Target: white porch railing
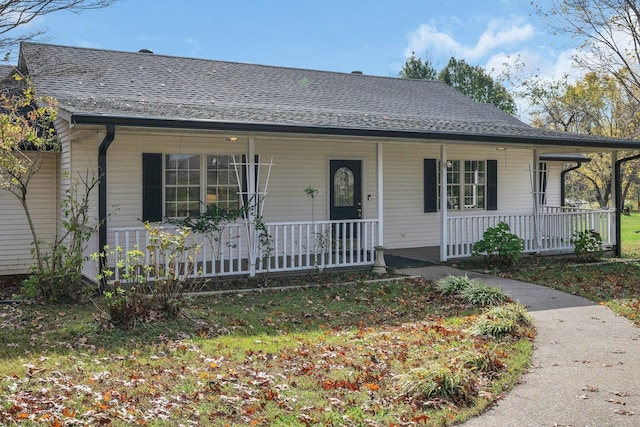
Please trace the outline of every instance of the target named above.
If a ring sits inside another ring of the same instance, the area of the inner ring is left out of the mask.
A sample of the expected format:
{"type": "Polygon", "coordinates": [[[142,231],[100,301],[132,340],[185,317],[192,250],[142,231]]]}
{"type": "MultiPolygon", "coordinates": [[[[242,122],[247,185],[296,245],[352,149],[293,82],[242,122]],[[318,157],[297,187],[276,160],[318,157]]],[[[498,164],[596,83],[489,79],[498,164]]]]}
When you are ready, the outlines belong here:
{"type": "MultiPolygon", "coordinates": [[[[255,253],[255,260],[250,260],[246,225],[242,223],[227,225],[222,234],[214,239],[201,234],[196,233],[189,235],[189,246],[197,245],[201,247],[195,258],[195,271],[201,277],[210,277],[236,275],[250,275],[265,272],[275,272],[369,265],[373,265],[375,258],[375,249],[378,239],[378,220],[346,220],[344,221],[329,221],[274,223],[266,223],[268,240],[260,239],[262,243],[255,253]]],[[[127,253],[135,249],[142,251],[145,255],[145,264],[149,264],[152,256],[147,249],[149,244],[147,230],[143,227],[111,228],[110,248],[121,248],[110,254],[107,260],[108,266],[120,266],[128,267],[127,253]]],[[[114,271],[114,280],[120,280],[120,269],[111,267],[114,271]]],[[[166,226],[165,230],[176,229],[172,226],[166,226]]]]}
{"type": "Polygon", "coordinates": [[[500,221],[508,224],[512,233],[524,240],[524,253],[540,252],[563,251],[573,250],[572,236],[576,232],[592,229],[600,233],[604,245],[611,245],[611,226],[614,214],[614,210],[590,210],[574,208],[544,206],[542,214],[484,215],[458,216],[447,218],[446,252],[448,258],[457,258],[471,256],[473,243],[482,239],[485,231],[490,227],[495,227],[500,221]]]}

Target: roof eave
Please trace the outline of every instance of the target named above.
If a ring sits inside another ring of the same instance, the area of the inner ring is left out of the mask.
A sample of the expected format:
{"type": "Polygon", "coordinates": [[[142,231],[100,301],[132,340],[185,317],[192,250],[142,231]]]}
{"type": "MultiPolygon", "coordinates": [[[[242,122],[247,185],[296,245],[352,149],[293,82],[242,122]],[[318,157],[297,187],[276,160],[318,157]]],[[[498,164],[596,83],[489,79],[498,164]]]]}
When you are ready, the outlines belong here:
{"type": "Polygon", "coordinates": [[[328,127],[301,125],[263,123],[229,122],[191,119],[171,119],[144,117],[114,116],[84,113],[76,113],[71,115],[70,122],[75,124],[112,125],[128,127],[144,127],[199,130],[209,130],[233,132],[274,133],[337,136],[342,136],[423,140],[431,140],[465,142],[484,142],[499,145],[537,145],[544,146],[560,144],[565,147],[573,147],[640,150],[640,142],[624,140],[616,141],[605,141],[562,138],[545,138],[528,136],[489,134],[457,133],[449,132],[351,128],[345,127],[328,127]]]}

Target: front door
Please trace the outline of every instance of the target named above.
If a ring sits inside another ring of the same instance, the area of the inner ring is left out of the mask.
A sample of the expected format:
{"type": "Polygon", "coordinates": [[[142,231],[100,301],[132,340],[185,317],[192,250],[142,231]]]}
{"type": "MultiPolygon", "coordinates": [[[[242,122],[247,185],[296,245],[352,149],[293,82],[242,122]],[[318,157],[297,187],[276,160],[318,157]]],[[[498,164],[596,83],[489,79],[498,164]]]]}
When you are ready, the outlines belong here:
{"type": "Polygon", "coordinates": [[[330,160],[330,220],[340,220],[357,219],[362,218],[362,188],[361,181],[362,161],[358,160],[330,160]]]}

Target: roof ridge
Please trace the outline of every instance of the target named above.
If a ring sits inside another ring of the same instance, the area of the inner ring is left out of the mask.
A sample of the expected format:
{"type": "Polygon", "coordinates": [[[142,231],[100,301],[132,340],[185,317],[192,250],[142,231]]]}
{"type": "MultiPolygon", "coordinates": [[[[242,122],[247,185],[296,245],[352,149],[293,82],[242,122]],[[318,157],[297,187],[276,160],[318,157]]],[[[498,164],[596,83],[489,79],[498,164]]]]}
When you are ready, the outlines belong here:
{"type": "MultiPolygon", "coordinates": [[[[321,73],[336,74],[346,76],[353,76],[353,78],[366,78],[389,79],[400,80],[408,82],[433,83],[440,85],[446,83],[436,80],[404,78],[392,76],[383,76],[371,74],[328,70],[320,70],[308,68],[257,63],[194,57],[164,54],[153,51],[153,54],[146,53],[146,55],[179,60],[186,60],[200,62],[205,62],[264,68],[298,71],[304,71],[314,73],[321,73]]],[[[141,53],[137,51],[130,51],[114,49],[79,46],[70,46],[58,44],[46,43],[29,41],[21,42],[22,45],[27,45],[51,47],[73,50],[78,50],[131,55],[145,55],[145,53],[141,53]]]]}

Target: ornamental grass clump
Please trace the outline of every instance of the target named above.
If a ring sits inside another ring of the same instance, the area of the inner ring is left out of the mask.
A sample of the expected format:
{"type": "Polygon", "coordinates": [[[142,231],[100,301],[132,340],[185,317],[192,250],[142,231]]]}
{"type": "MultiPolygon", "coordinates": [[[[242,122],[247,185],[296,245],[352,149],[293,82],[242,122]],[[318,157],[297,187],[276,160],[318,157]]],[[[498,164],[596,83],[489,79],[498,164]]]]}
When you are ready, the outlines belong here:
{"type": "Polygon", "coordinates": [[[456,276],[450,275],[441,279],[436,282],[436,287],[441,294],[446,295],[459,295],[465,289],[475,285],[477,282],[469,278],[467,275],[463,276],[456,276]]]}
{"type": "Polygon", "coordinates": [[[479,283],[474,283],[473,285],[465,288],[460,292],[460,296],[468,303],[481,306],[496,306],[505,303],[510,298],[500,289],[489,286],[479,283]]]}
{"type": "Polygon", "coordinates": [[[506,336],[519,337],[523,336],[526,332],[533,324],[532,318],[521,303],[517,302],[491,308],[482,313],[470,329],[471,334],[477,336],[491,336],[497,338],[501,338],[506,336]]]}
{"type": "Polygon", "coordinates": [[[469,402],[477,393],[478,377],[474,370],[466,368],[462,366],[454,367],[449,366],[441,362],[435,362],[425,367],[416,368],[405,374],[400,386],[400,391],[401,395],[413,399],[431,399],[438,398],[447,399],[457,403],[464,402],[469,402]]]}

